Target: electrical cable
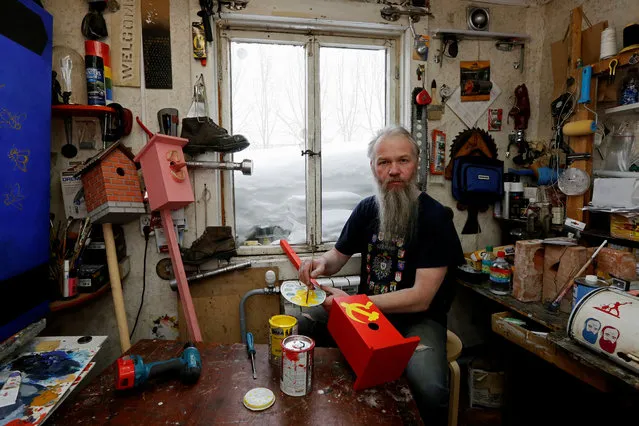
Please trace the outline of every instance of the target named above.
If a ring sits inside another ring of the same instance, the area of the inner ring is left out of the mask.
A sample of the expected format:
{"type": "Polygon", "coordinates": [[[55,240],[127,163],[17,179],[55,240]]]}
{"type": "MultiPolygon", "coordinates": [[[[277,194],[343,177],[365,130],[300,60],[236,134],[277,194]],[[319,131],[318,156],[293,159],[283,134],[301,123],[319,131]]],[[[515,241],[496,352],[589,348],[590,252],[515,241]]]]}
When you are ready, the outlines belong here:
{"type": "Polygon", "coordinates": [[[144,301],[145,290],[146,284],[146,273],[147,253],[149,237],[151,230],[150,226],[146,225],[143,229],[145,240],[145,244],[143,266],[143,285],[140,303],[137,313],[134,325],[130,334],[130,339],[132,339],[134,333],[137,326],[138,322],[140,316],[144,301]]]}

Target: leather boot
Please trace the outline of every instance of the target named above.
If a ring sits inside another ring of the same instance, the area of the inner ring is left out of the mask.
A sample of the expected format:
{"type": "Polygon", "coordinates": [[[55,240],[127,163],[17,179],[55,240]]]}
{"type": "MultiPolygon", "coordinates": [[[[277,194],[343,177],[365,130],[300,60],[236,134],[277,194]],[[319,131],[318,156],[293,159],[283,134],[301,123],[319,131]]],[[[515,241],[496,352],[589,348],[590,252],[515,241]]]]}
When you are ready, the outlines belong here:
{"type": "Polygon", "coordinates": [[[195,155],[210,151],[229,153],[237,152],[246,148],[250,145],[247,139],[241,135],[230,135],[227,130],[218,125],[209,118],[202,122],[194,120],[183,120],[182,137],[187,137],[190,141],[182,150],[189,155],[195,155]],[[204,137],[188,138],[187,136],[194,133],[204,134],[204,137]],[[185,126],[197,126],[197,129],[185,129],[185,126]]]}
{"type": "Polygon", "coordinates": [[[225,226],[209,226],[199,238],[194,241],[190,248],[182,250],[182,257],[183,263],[193,265],[199,265],[213,258],[228,260],[237,254],[236,249],[235,240],[232,234],[231,227],[225,226]]]}

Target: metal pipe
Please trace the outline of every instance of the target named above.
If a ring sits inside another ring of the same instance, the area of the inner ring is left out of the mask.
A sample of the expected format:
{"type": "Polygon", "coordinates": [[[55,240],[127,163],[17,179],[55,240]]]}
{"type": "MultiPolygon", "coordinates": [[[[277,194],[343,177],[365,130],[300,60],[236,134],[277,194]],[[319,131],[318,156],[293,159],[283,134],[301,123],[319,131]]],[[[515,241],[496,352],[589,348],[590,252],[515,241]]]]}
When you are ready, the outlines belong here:
{"type": "MultiPolygon", "coordinates": [[[[251,266],[251,261],[231,265],[220,268],[213,270],[191,275],[187,277],[187,282],[195,281],[201,279],[206,278],[228,272],[247,268],[251,266]]],[[[178,288],[176,279],[172,279],[169,283],[171,290],[176,291],[178,288]]]]}
{"type": "Polygon", "coordinates": [[[245,159],[241,163],[227,162],[205,161],[186,161],[187,167],[196,168],[214,169],[225,170],[237,170],[241,171],[245,175],[252,175],[253,164],[252,160],[245,159]]]}
{"type": "Polygon", "coordinates": [[[604,170],[593,170],[593,175],[603,177],[629,178],[639,178],[639,172],[622,171],[604,170]]]}
{"type": "Polygon", "coordinates": [[[241,300],[240,305],[240,326],[242,343],[246,345],[246,329],[245,308],[245,304],[249,297],[256,295],[263,294],[267,295],[274,294],[279,294],[280,290],[281,289],[277,286],[251,290],[244,294],[241,300]]]}

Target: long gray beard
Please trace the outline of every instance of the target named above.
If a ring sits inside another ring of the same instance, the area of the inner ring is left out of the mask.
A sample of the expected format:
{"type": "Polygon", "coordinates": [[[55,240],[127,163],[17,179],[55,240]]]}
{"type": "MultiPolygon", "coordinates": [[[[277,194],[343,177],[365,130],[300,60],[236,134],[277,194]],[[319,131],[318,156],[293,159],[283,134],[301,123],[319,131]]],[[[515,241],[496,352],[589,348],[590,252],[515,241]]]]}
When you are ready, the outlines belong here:
{"type": "Polygon", "coordinates": [[[380,222],[379,231],[383,236],[384,240],[388,241],[394,238],[403,240],[407,243],[411,239],[414,234],[417,221],[419,203],[418,202],[420,191],[414,182],[412,182],[404,188],[399,190],[388,190],[383,185],[376,181],[376,198],[379,209],[379,218],[380,222]]]}

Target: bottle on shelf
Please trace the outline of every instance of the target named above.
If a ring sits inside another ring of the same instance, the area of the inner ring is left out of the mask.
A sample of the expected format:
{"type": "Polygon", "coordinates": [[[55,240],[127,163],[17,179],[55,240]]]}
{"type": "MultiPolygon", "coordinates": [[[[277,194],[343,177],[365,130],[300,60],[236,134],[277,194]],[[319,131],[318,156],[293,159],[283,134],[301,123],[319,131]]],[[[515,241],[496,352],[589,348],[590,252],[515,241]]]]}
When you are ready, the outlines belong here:
{"type": "Polygon", "coordinates": [[[510,264],[505,259],[505,254],[503,251],[499,251],[497,255],[497,259],[493,262],[490,268],[490,291],[495,294],[500,295],[508,295],[511,291],[511,282],[512,272],[510,264]]]}
{"type": "Polygon", "coordinates": [[[493,246],[488,246],[487,245],[484,253],[483,252],[481,264],[482,262],[482,273],[488,275],[490,272],[490,268],[492,264],[495,259],[493,252],[493,246]]]}

